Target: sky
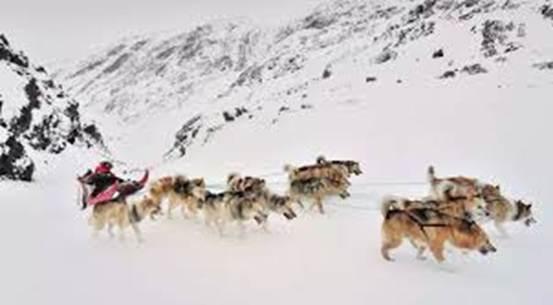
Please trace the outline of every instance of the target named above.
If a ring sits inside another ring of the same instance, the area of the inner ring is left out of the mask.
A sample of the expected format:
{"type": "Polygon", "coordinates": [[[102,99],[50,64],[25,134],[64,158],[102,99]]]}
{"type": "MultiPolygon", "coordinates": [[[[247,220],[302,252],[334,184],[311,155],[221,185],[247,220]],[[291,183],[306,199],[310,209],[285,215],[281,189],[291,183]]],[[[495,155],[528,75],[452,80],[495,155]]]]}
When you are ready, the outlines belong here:
{"type": "Polygon", "coordinates": [[[99,47],[113,42],[130,35],[188,28],[207,21],[225,18],[246,17],[259,24],[275,25],[304,15],[325,0],[0,0],[0,33],[5,33],[14,47],[25,51],[35,62],[47,65],[55,65],[80,59],[90,54],[99,47]]]}

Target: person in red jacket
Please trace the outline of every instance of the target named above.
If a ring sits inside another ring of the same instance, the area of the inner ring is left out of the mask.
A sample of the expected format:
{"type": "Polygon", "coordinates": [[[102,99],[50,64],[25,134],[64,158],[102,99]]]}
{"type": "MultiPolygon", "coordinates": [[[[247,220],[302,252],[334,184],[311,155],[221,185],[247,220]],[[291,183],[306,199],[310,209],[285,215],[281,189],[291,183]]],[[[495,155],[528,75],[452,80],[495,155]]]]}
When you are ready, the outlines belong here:
{"type": "Polygon", "coordinates": [[[96,196],[117,182],[121,183],[125,181],[112,173],[113,165],[110,161],[101,161],[96,167],[94,171],[90,170],[81,177],[80,181],[88,185],[91,185],[93,188],[91,195],[92,198],[96,196]]]}
{"type": "Polygon", "coordinates": [[[147,169],[142,177],[142,178],[136,181],[132,180],[125,180],[112,173],[113,165],[110,161],[101,161],[94,170],[95,171],[89,170],[82,176],[78,177],[78,181],[82,184],[84,192],[81,199],[82,209],[86,209],[87,206],[101,203],[117,199],[121,199],[124,204],[126,197],[135,193],[144,187],[149,177],[149,172],[147,169]],[[84,185],[88,185],[92,187],[92,192],[89,192],[84,185]]]}

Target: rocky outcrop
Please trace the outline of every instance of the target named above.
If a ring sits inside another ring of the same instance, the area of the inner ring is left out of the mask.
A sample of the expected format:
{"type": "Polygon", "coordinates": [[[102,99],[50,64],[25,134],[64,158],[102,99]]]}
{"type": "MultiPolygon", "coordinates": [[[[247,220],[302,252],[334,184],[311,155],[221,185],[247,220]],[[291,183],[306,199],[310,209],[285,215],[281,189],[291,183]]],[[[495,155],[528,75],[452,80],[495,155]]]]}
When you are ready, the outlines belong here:
{"type": "Polygon", "coordinates": [[[47,73],[43,67],[36,67],[31,64],[27,56],[13,49],[5,36],[0,34],[0,78],[2,82],[0,86],[0,178],[28,181],[32,180],[35,167],[35,163],[32,156],[34,152],[43,152],[53,154],[58,154],[64,151],[68,145],[79,145],[85,147],[102,144],[102,138],[94,125],[82,123],[79,110],[79,105],[75,100],[68,98],[64,91],[47,73]]]}

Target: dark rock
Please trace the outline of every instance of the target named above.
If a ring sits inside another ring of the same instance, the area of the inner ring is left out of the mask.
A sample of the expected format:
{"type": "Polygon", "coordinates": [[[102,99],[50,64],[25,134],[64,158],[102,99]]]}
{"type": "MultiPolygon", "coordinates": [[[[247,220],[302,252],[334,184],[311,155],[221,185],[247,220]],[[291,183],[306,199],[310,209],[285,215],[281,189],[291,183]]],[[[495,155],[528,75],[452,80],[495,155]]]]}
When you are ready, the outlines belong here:
{"type": "Polygon", "coordinates": [[[456,76],[456,71],[454,70],[449,70],[445,72],[438,78],[443,79],[452,78],[456,76]]]}
{"type": "Polygon", "coordinates": [[[175,157],[183,157],[186,153],[187,147],[192,144],[198,135],[200,130],[202,127],[202,117],[203,116],[199,115],[194,117],[187,121],[175,135],[175,141],[170,151],[165,154],[166,157],[172,155],[175,157]],[[176,151],[176,156],[174,155],[176,151]]]}
{"type": "Polygon", "coordinates": [[[438,0],[426,0],[421,4],[419,4],[415,6],[416,7],[411,10],[410,10],[407,16],[406,23],[411,23],[416,21],[420,19],[427,18],[433,15],[434,14],[433,9],[437,1],[438,0]]]}
{"type": "Polygon", "coordinates": [[[469,75],[473,75],[487,73],[488,71],[479,64],[471,64],[473,65],[468,65],[463,67],[461,70],[462,73],[465,73],[469,75]]]}
{"type": "Polygon", "coordinates": [[[225,110],[222,114],[225,121],[226,122],[231,122],[235,120],[235,117],[228,112],[226,111],[225,110]]]}
{"type": "Polygon", "coordinates": [[[309,16],[304,19],[304,29],[324,29],[324,28],[329,26],[335,22],[335,20],[331,17],[329,17],[317,14],[314,14],[309,16]]]}
{"type": "Polygon", "coordinates": [[[104,64],[106,60],[107,59],[101,59],[96,61],[95,61],[78,70],[74,73],[69,76],[69,78],[73,78],[81,75],[93,70],[98,67],[104,64]]]}
{"type": "Polygon", "coordinates": [[[5,177],[14,180],[31,181],[35,168],[33,161],[28,156],[25,151],[24,147],[14,136],[10,136],[5,143],[0,143],[0,177],[5,177]]]}
{"type": "Polygon", "coordinates": [[[0,34],[0,61],[4,60],[24,68],[28,68],[29,67],[29,63],[28,58],[24,55],[23,54],[14,52],[10,47],[9,43],[6,37],[5,36],[0,34]]]}
{"type": "Polygon", "coordinates": [[[36,68],[37,71],[43,73],[47,73],[45,68],[42,66],[40,66],[36,68]]]}
{"type": "Polygon", "coordinates": [[[549,19],[553,21],[553,5],[545,4],[540,8],[540,12],[545,19],[549,19]]]}
{"type": "Polygon", "coordinates": [[[7,102],[17,103],[19,111],[7,117],[0,118],[0,126],[5,137],[0,144],[0,178],[30,181],[34,172],[35,164],[28,154],[29,150],[43,151],[55,154],[61,153],[70,144],[84,144],[88,147],[99,144],[104,148],[100,133],[96,129],[94,138],[86,134],[81,123],[78,105],[75,101],[66,98],[61,86],[57,86],[52,78],[47,78],[47,72],[41,65],[33,69],[25,55],[21,52],[17,53],[12,50],[4,36],[0,34],[0,60],[6,60],[17,67],[8,67],[25,85],[22,90],[26,99],[14,101],[0,101],[0,114],[2,103],[7,102]]]}
{"type": "Polygon", "coordinates": [[[377,55],[374,61],[376,62],[374,63],[380,64],[393,60],[397,57],[397,52],[394,51],[390,49],[385,49],[378,55],[377,55]]]}
{"type": "Polygon", "coordinates": [[[436,51],[432,54],[432,58],[440,58],[444,57],[444,53],[442,49],[440,49],[436,51]]]}
{"type": "Polygon", "coordinates": [[[281,114],[281,113],[290,111],[290,108],[286,106],[281,106],[279,109],[279,114],[281,114]]]}
{"type": "Polygon", "coordinates": [[[105,73],[111,73],[115,71],[121,67],[130,57],[131,55],[128,53],[124,53],[126,54],[123,54],[113,62],[110,66],[106,67],[103,71],[105,73]]]}
{"type": "Polygon", "coordinates": [[[499,53],[498,49],[498,45],[503,45],[507,44],[508,33],[514,31],[515,27],[514,23],[505,23],[500,20],[486,20],[483,25],[482,34],[482,41],[481,46],[484,57],[491,57],[496,55],[499,53]]]}
{"type": "Polygon", "coordinates": [[[370,82],[374,82],[377,81],[377,78],[372,76],[368,76],[370,77],[366,77],[365,81],[368,83],[370,82]]]}
{"type": "Polygon", "coordinates": [[[167,59],[169,57],[176,51],[176,47],[174,46],[169,48],[168,48],[162,51],[156,55],[156,59],[163,60],[167,59]]]}
{"type": "Polygon", "coordinates": [[[236,108],[235,109],[235,118],[237,118],[243,115],[244,114],[248,113],[248,110],[244,107],[238,107],[236,108]]]}
{"type": "Polygon", "coordinates": [[[547,61],[549,62],[545,62],[537,63],[532,65],[533,67],[538,69],[541,70],[553,70],[553,61],[547,61]]]}

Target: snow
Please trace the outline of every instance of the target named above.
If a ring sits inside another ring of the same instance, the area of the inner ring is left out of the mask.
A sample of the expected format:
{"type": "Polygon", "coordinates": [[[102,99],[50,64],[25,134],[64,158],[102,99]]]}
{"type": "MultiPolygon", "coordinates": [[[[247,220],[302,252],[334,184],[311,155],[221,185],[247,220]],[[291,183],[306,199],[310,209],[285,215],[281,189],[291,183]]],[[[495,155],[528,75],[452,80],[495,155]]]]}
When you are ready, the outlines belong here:
{"type": "MultiPolygon", "coordinates": [[[[551,295],[542,274],[551,268],[549,261],[553,249],[552,228],[548,220],[553,212],[547,203],[553,196],[550,187],[552,145],[546,139],[552,124],[548,117],[552,107],[547,98],[550,88],[532,89],[524,87],[503,88],[468,82],[436,87],[401,86],[357,91],[307,112],[295,112],[282,117],[279,124],[263,124],[253,121],[238,121],[223,130],[207,145],[195,148],[187,158],[162,165],[154,169],[154,177],[178,172],[193,176],[204,176],[212,189],[219,186],[231,170],[249,174],[268,174],[269,185],[276,191],[284,190],[282,168],[285,163],[304,164],[322,153],[331,158],[360,159],[365,175],[353,179],[352,198],[345,201],[334,199],[327,206],[328,214],[323,216],[307,211],[290,224],[271,215],[271,233],[266,233],[251,224],[244,238],[232,230],[223,239],[199,220],[165,219],[142,224],[146,243],[137,244],[129,230],[126,243],[103,236],[93,240],[87,222],[88,212],[77,211],[75,176],[98,159],[94,154],[69,151],[62,157],[50,157],[48,172],[40,172],[35,184],[2,182],[0,192],[5,217],[0,224],[0,239],[4,241],[0,262],[0,285],[4,288],[0,300],[4,304],[92,304],[120,302],[138,304],[306,304],[366,304],[374,301],[401,304],[464,304],[468,302],[476,304],[546,304],[551,295]],[[415,251],[406,245],[394,252],[395,262],[386,262],[379,256],[381,216],[376,202],[386,193],[419,197],[427,192],[427,185],[373,185],[374,182],[424,182],[426,165],[435,164],[438,175],[466,174],[499,184],[511,196],[534,201],[538,225],[528,229],[519,224],[508,225],[511,238],[501,238],[493,227],[485,227],[499,251],[487,258],[475,253],[466,256],[455,250],[447,252],[447,264],[440,265],[432,259],[423,262],[415,259],[415,251]]],[[[140,159],[141,149],[133,149],[133,153],[140,159]]]]}
{"type": "MultiPolygon", "coordinates": [[[[164,219],[141,224],[146,242],[138,245],[129,229],[125,243],[103,235],[93,240],[87,221],[90,211],[78,211],[76,176],[107,156],[71,147],[61,156],[41,155],[35,184],[0,182],[0,199],[5,217],[0,223],[0,271],[0,303],[5,304],[237,304],[360,304],[380,303],[403,304],[550,304],[551,294],[545,272],[552,269],[553,233],[550,183],[553,171],[551,134],[553,105],[550,100],[553,81],[550,72],[531,68],[532,62],[552,60],[551,24],[541,20],[530,2],[520,10],[487,13],[461,24],[450,18],[431,16],[437,23],[433,36],[422,36],[393,50],[399,53],[396,59],[381,65],[373,62],[385,45],[396,41],[397,33],[372,43],[416,4],[409,1],[397,1],[399,13],[387,19],[359,23],[367,32],[352,33],[340,24],[320,31],[296,28],[300,22],[291,23],[292,34],[265,53],[257,49],[248,54],[248,65],[276,59],[275,71],[265,74],[262,84],[234,88],[227,96],[215,97],[239,75],[232,73],[203,75],[201,65],[190,64],[192,88],[179,81],[177,62],[167,61],[173,71],[165,77],[137,76],[134,71],[153,72],[159,62],[137,65],[152,56],[165,37],[167,45],[180,45],[186,37],[173,34],[150,40],[143,51],[137,52],[126,68],[108,76],[98,74],[120,55],[109,57],[107,63],[68,84],[75,91],[97,77],[97,83],[76,93],[88,117],[99,121],[109,147],[116,162],[116,174],[134,177],[141,173],[122,174],[127,169],[153,168],[152,178],[175,174],[205,178],[210,190],[221,190],[229,172],[265,177],[271,189],[281,194],[286,188],[285,164],[300,165],[313,163],[317,157],[360,160],[364,175],[352,178],[352,198],[331,200],[326,205],[327,215],[305,210],[292,223],[272,215],[269,234],[251,224],[242,238],[233,229],[223,238],[200,220],[164,219]],[[446,263],[416,260],[414,250],[407,244],[391,254],[397,261],[390,263],[380,257],[380,199],[387,195],[419,197],[427,195],[426,168],[434,164],[438,176],[463,175],[500,185],[508,197],[532,202],[537,224],[529,229],[520,224],[508,224],[509,238],[503,237],[488,223],[484,227],[499,252],[485,257],[477,253],[466,255],[449,248],[446,263]],[[527,24],[523,47],[510,55],[505,63],[481,56],[481,36],[470,32],[470,28],[492,18],[527,24]],[[163,162],[160,157],[172,147],[175,132],[190,118],[202,113],[204,129],[222,124],[221,111],[247,106],[254,118],[241,117],[226,124],[206,142],[198,141],[189,147],[184,158],[163,162]],[[437,79],[444,71],[481,63],[490,73],[469,76],[460,73],[453,79],[437,79]],[[306,55],[304,66],[298,71],[286,70],[288,58],[294,54],[306,55]],[[104,107],[114,100],[121,114],[107,114],[104,107]],[[431,54],[442,47],[446,57],[433,60],[431,54]],[[330,78],[320,79],[325,66],[333,72],[330,78]],[[375,82],[366,83],[367,76],[377,77],[375,82]]],[[[242,23],[229,38],[222,22],[208,39],[217,38],[222,45],[253,30],[242,23]]],[[[341,1],[318,8],[321,14],[349,14],[350,6],[367,2],[361,0],[341,1]]],[[[342,22],[357,22],[366,16],[366,10],[358,9],[342,22]]],[[[275,32],[260,35],[258,47],[263,49],[275,32]]],[[[80,68],[104,57],[104,53],[80,64],[80,68]]],[[[144,36],[124,41],[126,49],[144,36]]],[[[211,52],[225,54],[216,47],[211,52]]]]}
{"type": "Polygon", "coordinates": [[[23,88],[25,84],[22,81],[21,77],[14,72],[6,62],[0,62],[0,86],[1,98],[5,101],[11,101],[8,103],[3,103],[0,115],[6,120],[8,120],[19,114],[20,109],[27,101],[23,88]]]}

